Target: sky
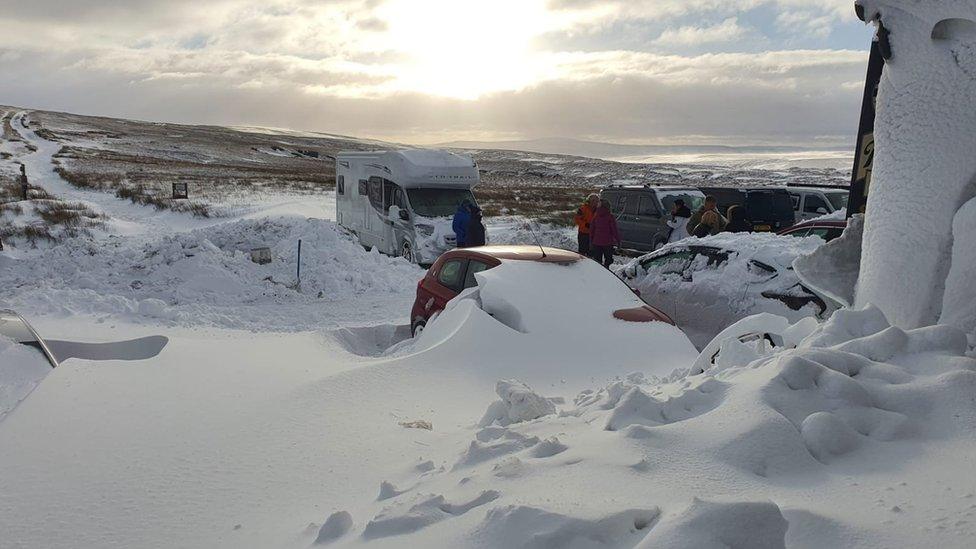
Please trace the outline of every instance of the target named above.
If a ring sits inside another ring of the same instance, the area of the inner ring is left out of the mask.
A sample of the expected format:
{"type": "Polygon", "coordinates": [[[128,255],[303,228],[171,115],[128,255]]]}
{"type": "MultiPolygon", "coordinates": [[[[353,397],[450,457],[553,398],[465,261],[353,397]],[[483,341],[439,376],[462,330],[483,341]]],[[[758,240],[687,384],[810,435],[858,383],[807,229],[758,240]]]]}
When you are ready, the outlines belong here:
{"type": "Polygon", "coordinates": [[[267,0],[0,0],[0,104],[165,122],[279,127],[423,144],[463,139],[502,140],[562,137],[622,143],[835,146],[853,142],[872,31],[855,17],[851,0],[267,0]]]}

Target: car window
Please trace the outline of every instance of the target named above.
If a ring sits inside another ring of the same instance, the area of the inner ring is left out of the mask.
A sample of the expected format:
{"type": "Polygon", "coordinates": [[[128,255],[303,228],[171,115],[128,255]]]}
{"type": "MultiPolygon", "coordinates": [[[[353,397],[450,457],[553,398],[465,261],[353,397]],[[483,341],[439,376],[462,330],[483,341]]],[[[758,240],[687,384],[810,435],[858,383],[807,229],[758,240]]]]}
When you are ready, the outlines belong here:
{"type": "Polygon", "coordinates": [[[826,201],[819,196],[810,194],[806,196],[804,203],[804,213],[818,213],[818,209],[822,208],[829,212],[830,210],[827,205],[826,201]]]}
{"type": "Polygon", "coordinates": [[[719,267],[728,261],[728,253],[724,251],[715,249],[707,249],[698,251],[699,255],[707,258],[707,262],[705,263],[705,267],[719,267]]]}
{"type": "Polygon", "coordinates": [[[849,196],[849,192],[829,192],[824,194],[828,200],[833,206],[835,210],[838,210],[847,207],[849,196]]]}
{"type": "Polygon", "coordinates": [[[611,198],[611,202],[612,214],[617,215],[623,213],[624,208],[626,201],[626,195],[615,195],[611,198]]]}
{"type": "Polygon", "coordinates": [[[466,260],[462,259],[447,260],[441,268],[438,274],[438,282],[444,286],[460,292],[464,266],[466,260]]]}
{"type": "Polygon", "coordinates": [[[839,237],[843,234],[843,229],[837,228],[828,228],[825,236],[825,240],[830,241],[839,237]]]}
{"type": "Polygon", "coordinates": [[[659,216],[660,212],[656,204],[653,196],[646,194],[640,197],[639,215],[644,216],[659,216]]]}
{"type": "Polygon", "coordinates": [[[816,236],[826,240],[829,229],[825,228],[814,228],[809,231],[809,235],[816,236]]]}
{"type": "Polygon", "coordinates": [[[799,210],[800,202],[800,196],[796,194],[790,193],[790,196],[792,204],[794,211],[795,211],[799,210]]]}
{"type": "Polygon", "coordinates": [[[464,289],[475,287],[477,286],[477,281],[474,275],[479,272],[489,269],[489,265],[477,260],[470,260],[465,278],[464,285],[464,289]]]}
{"type": "Polygon", "coordinates": [[[690,265],[692,260],[696,256],[695,252],[688,250],[683,251],[678,251],[668,254],[648,259],[641,263],[641,267],[646,271],[655,271],[664,274],[684,274],[690,265]]]}
{"type": "Polygon", "coordinates": [[[799,237],[805,237],[809,235],[811,230],[804,228],[803,229],[799,229],[788,233],[787,232],[788,236],[799,237]]]}
{"type": "Polygon", "coordinates": [[[624,209],[624,213],[634,215],[638,214],[639,208],[639,195],[635,193],[628,194],[630,195],[625,195],[626,201],[624,209]]]}

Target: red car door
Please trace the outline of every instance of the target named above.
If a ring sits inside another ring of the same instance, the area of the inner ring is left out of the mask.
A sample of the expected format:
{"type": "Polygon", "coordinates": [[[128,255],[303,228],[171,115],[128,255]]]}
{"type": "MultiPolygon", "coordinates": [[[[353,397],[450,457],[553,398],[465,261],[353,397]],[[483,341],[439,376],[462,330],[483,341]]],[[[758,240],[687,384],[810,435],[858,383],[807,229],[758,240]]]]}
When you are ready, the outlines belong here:
{"type": "Polygon", "coordinates": [[[448,259],[443,263],[435,274],[434,279],[427,289],[431,295],[431,300],[425,306],[428,319],[434,312],[443,310],[447,303],[456,296],[463,288],[464,279],[469,259],[462,257],[448,259]]]}

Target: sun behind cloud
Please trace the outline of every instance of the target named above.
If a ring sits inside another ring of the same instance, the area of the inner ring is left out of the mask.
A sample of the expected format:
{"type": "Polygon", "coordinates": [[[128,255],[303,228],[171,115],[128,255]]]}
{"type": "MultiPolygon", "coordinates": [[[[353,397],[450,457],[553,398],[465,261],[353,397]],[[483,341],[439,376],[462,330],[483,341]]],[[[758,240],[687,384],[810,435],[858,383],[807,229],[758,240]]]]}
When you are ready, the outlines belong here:
{"type": "Polygon", "coordinates": [[[518,90],[546,78],[549,72],[541,56],[532,50],[532,40],[556,24],[544,0],[496,0],[489,6],[484,3],[470,0],[429,0],[419,4],[411,0],[396,0],[378,10],[388,26],[383,40],[405,55],[405,60],[394,69],[395,78],[388,84],[391,90],[419,92],[430,95],[472,100],[493,92],[518,90]]]}

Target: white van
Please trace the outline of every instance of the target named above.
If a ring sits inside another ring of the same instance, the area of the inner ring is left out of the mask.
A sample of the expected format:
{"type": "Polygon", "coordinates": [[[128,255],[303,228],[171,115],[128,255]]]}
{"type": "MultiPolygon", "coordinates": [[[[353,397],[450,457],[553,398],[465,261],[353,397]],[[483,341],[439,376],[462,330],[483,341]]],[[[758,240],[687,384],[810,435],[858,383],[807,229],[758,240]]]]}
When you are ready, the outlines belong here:
{"type": "Polygon", "coordinates": [[[471,157],[440,150],[415,149],[408,150],[365,152],[340,152],[336,157],[336,195],[338,224],[357,236],[361,245],[367,248],[376,247],[381,253],[403,257],[414,263],[430,265],[444,252],[457,246],[452,226],[453,216],[460,203],[466,200],[476,204],[472,190],[480,181],[478,169],[471,157]]]}
{"type": "Polygon", "coordinates": [[[849,191],[846,187],[837,187],[795,186],[791,185],[786,188],[792,199],[796,223],[836,212],[847,207],[849,191]]]}

